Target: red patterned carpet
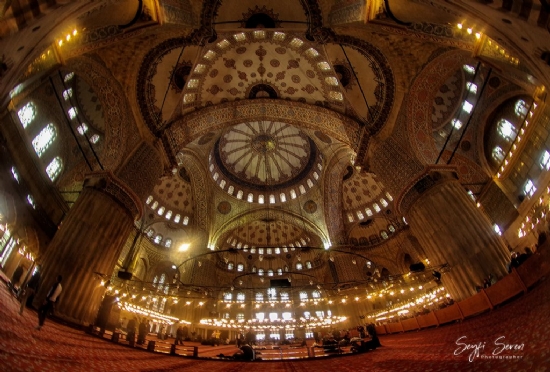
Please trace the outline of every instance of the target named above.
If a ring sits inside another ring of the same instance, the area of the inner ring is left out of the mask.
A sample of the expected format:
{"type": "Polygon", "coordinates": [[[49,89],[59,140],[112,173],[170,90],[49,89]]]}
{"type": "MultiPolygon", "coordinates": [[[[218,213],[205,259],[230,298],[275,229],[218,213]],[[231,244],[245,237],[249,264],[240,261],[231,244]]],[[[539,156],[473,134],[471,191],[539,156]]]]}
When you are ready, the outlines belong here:
{"type": "MultiPolygon", "coordinates": [[[[0,282],[0,371],[6,371],[164,371],[233,371],[237,372],[256,371],[283,371],[287,372],[316,371],[456,371],[548,371],[550,364],[550,327],[548,321],[550,310],[549,294],[550,280],[545,280],[530,292],[511,303],[489,313],[459,323],[421,331],[381,337],[382,348],[364,354],[299,361],[270,362],[266,361],[242,362],[184,358],[146,352],[111,343],[49,320],[41,331],[33,329],[37,322],[36,313],[27,309],[22,317],[18,313],[19,303],[8,291],[4,284],[0,282]],[[501,336],[500,343],[523,344],[523,350],[513,351],[502,351],[498,356],[506,359],[488,359],[497,347],[494,342],[501,336]],[[470,362],[469,357],[473,349],[460,352],[465,346],[481,343],[479,355],[470,362]],[[456,343],[462,337],[462,346],[456,343]]],[[[216,351],[227,353],[226,347],[216,351]]]]}

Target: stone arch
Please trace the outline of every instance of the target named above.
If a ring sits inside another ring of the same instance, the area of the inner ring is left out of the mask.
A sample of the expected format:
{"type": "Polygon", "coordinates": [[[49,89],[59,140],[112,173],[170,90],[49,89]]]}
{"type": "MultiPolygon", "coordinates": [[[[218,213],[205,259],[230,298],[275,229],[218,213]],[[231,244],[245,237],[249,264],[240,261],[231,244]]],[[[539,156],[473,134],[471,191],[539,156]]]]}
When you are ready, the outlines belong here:
{"type": "Polygon", "coordinates": [[[204,167],[200,165],[198,155],[190,150],[186,149],[178,153],[177,159],[178,165],[184,164],[190,177],[194,201],[195,201],[194,216],[193,216],[196,226],[203,231],[207,231],[207,227],[209,224],[209,205],[210,195],[208,191],[211,188],[207,187],[208,177],[204,167]]]}
{"type": "Polygon", "coordinates": [[[92,58],[82,56],[68,60],[65,67],[73,71],[93,89],[101,103],[104,111],[105,121],[105,139],[106,143],[102,156],[103,167],[108,170],[115,170],[123,160],[129,149],[139,141],[139,136],[134,117],[124,91],[122,87],[106,66],[92,58]]]}
{"type": "Polygon", "coordinates": [[[358,123],[343,115],[330,110],[297,102],[293,102],[259,98],[253,100],[223,103],[216,106],[200,109],[173,123],[164,133],[165,147],[169,156],[175,157],[177,153],[189,143],[209,132],[218,132],[229,126],[245,122],[262,120],[271,121],[281,121],[302,128],[321,131],[326,135],[353,148],[359,141],[360,128],[358,123]]]}
{"type": "Polygon", "coordinates": [[[432,129],[430,125],[431,120],[429,117],[432,111],[432,100],[436,92],[442,84],[466,62],[471,58],[470,53],[460,50],[452,50],[439,56],[428,63],[424,69],[418,74],[411,86],[406,104],[407,120],[407,125],[409,136],[410,145],[416,156],[419,159],[425,164],[433,164],[437,158],[438,154],[432,135],[432,129]]]}
{"type": "Polygon", "coordinates": [[[318,237],[323,241],[327,241],[328,238],[326,233],[317,225],[300,215],[281,210],[255,209],[257,210],[247,211],[239,214],[224,224],[218,227],[217,231],[213,232],[210,238],[210,242],[215,245],[218,241],[222,241],[229,232],[242,225],[241,221],[242,219],[251,220],[256,220],[268,217],[274,219],[278,218],[301,227],[306,231],[318,237]]]}
{"type": "Polygon", "coordinates": [[[492,114],[503,104],[509,99],[527,94],[527,93],[516,86],[512,85],[498,90],[481,103],[484,104],[480,107],[479,111],[483,113],[478,119],[478,120],[481,125],[476,125],[477,131],[476,136],[477,140],[475,146],[478,156],[478,160],[482,169],[489,175],[491,175],[491,168],[484,153],[485,149],[485,132],[488,128],[486,127],[491,124],[488,121],[492,114]]]}
{"type": "Polygon", "coordinates": [[[350,148],[345,147],[338,150],[330,160],[326,167],[324,182],[323,186],[324,190],[324,207],[326,218],[328,236],[333,244],[338,245],[345,244],[346,239],[345,234],[344,217],[342,214],[342,180],[347,168],[351,163],[351,158],[352,152],[350,148]]]}

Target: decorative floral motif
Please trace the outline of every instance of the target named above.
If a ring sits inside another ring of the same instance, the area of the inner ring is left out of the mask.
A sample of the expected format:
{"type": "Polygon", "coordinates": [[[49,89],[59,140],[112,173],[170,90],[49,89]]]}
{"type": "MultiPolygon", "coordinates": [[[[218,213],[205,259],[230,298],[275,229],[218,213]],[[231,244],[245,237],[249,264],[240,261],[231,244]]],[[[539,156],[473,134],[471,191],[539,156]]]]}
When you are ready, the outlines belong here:
{"type": "Polygon", "coordinates": [[[212,69],[209,74],[209,75],[211,78],[215,78],[218,74],[218,70],[216,69],[212,69]]]}
{"type": "Polygon", "coordinates": [[[314,92],[318,89],[316,88],[310,84],[308,84],[300,90],[307,92],[309,94],[315,93],[314,92]]]}
{"type": "Polygon", "coordinates": [[[296,69],[299,68],[300,64],[299,63],[300,59],[298,58],[294,60],[294,59],[289,60],[288,63],[287,69],[296,68],[296,69]]]}
{"type": "Polygon", "coordinates": [[[265,74],[266,70],[264,66],[262,65],[260,65],[260,66],[257,70],[261,77],[262,76],[265,74]]]}
{"type": "Polygon", "coordinates": [[[239,54],[244,54],[246,52],[247,48],[243,46],[240,46],[242,47],[239,47],[236,49],[236,53],[239,54]]]}
{"type": "Polygon", "coordinates": [[[234,59],[229,59],[223,58],[225,67],[227,68],[231,68],[236,69],[235,63],[236,63],[234,59]]]}
{"type": "Polygon", "coordinates": [[[276,59],[273,59],[270,61],[270,65],[275,68],[279,67],[280,65],[280,61],[276,59]]]}
{"type": "Polygon", "coordinates": [[[215,95],[220,92],[224,90],[222,89],[216,85],[212,85],[211,87],[206,90],[211,93],[213,95],[215,95]]]}
{"type": "Polygon", "coordinates": [[[304,207],[303,207],[305,211],[311,214],[311,213],[315,213],[317,210],[317,204],[312,200],[308,200],[304,205],[304,207]]]}
{"type": "Polygon", "coordinates": [[[306,76],[311,79],[315,78],[315,72],[311,70],[307,70],[306,72],[306,76]]]}
{"type": "Polygon", "coordinates": [[[225,75],[223,79],[224,83],[229,83],[231,82],[233,78],[232,75],[228,75],[230,74],[226,75],[225,75]]]}
{"type": "Polygon", "coordinates": [[[255,53],[259,58],[260,61],[263,61],[263,58],[266,56],[267,52],[261,44],[258,49],[255,52],[255,53]]]}
{"type": "Polygon", "coordinates": [[[291,78],[292,82],[296,84],[300,83],[301,80],[299,76],[297,75],[293,75],[291,78]]]}
{"type": "Polygon", "coordinates": [[[230,203],[226,201],[223,201],[219,203],[217,208],[218,212],[225,215],[226,214],[230,213],[232,208],[230,203]]]}
{"type": "Polygon", "coordinates": [[[281,47],[277,47],[275,50],[277,53],[282,55],[286,54],[286,48],[281,47]]]}
{"type": "Polygon", "coordinates": [[[248,59],[244,61],[243,62],[243,66],[247,68],[249,68],[253,65],[253,61],[249,59],[248,59]]]}
{"type": "Polygon", "coordinates": [[[247,74],[245,72],[239,71],[238,70],[238,75],[239,79],[246,81],[248,81],[247,74]]]}

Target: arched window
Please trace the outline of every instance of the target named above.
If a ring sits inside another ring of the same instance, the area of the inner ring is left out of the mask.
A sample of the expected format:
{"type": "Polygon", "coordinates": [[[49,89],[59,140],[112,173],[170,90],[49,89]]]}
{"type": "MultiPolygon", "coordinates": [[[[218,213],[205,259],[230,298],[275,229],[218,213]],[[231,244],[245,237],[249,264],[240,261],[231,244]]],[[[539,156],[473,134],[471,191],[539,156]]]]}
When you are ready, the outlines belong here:
{"type": "Polygon", "coordinates": [[[241,292],[237,294],[237,302],[244,302],[245,300],[245,294],[241,292]]]}
{"type": "Polygon", "coordinates": [[[153,200],[153,196],[150,195],[147,199],[146,202],[147,205],[151,203],[153,200]]]}
{"type": "Polygon", "coordinates": [[[388,235],[386,231],[382,231],[381,233],[381,237],[384,239],[388,239],[388,235]]]}
{"type": "Polygon", "coordinates": [[[36,115],[36,107],[33,102],[28,102],[28,103],[24,105],[21,109],[18,110],[18,116],[23,128],[27,128],[27,127],[34,119],[36,115]]]}
{"type": "Polygon", "coordinates": [[[263,294],[263,293],[258,292],[257,294],[256,292],[255,298],[257,302],[263,302],[264,297],[263,294]]]}
{"type": "Polygon", "coordinates": [[[280,296],[281,301],[289,301],[290,297],[289,298],[289,293],[287,292],[282,292],[281,291],[280,296]]]}
{"type": "Polygon", "coordinates": [[[151,209],[155,210],[158,206],[160,204],[156,201],[151,205],[151,209]]]}
{"type": "Polygon", "coordinates": [[[50,162],[46,168],[46,172],[48,176],[52,182],[61,174],[63,167],[63,163],[62,159],[58,156],[57,156],[50,162]]]}
{"type": "Polygon", "coordinates": [[[525,184],[523,190],[524,188],[524,192],[527,196],[532,197],[536,190],[536,188],[532,180],[528,179],[525,184]]]}
{"type": "Polygon", "coordinates": [[[159,235],[156,235],[154,239],[154,243],[158,244],[160,243],[162,239],[162,235],[158,234],[159,235]]]}
{"type": "Polygon", "coordinates": [[[177,223],[179,223],[181,218],[180,214],[176,214],[174,218],[174,222],[177,223]]]}
{"type": "Polygon", "coordinates": [[[469,82],[466,85],[468,90],[472,93],[475,94],[477,93],[477,85],[473,83],[469,82]]]}
{"type": "Polygon", "coordinates": [[[283,270],[280,268],[278,268],[277,271],[277,275],[282,275],[283,274],[283,270]]]}
{"type": "Polygon", "coordinates": [[[271,276],[270,277],[274,275],[274,273],[272,269],[268,269],[267,272],[267,276],[271,276]]]}
{"type": "Polygon", "coordinates": [[[321,293],[318,291],[316,290],[312,292],[312,297],[315,299],[317,299],[321,297],[321,293]]]}
{"type": "Polygon", "coordinates": [[[74,72],[71,72],[67,74],[64,77],[64,82],[66,83],[73,79],[74,75],[75,75],[74,72]]]}
{"type": "Polygon", "coordinates": [[[55,139],[57,135],[57,130],[55,126],[51,123],[46,126],[46,127],[42,129],[40,133],[33,139],[32,144],[35,151],[40,158],[42,155],[55,139]]]}
{"type": "Polygon", "coordinates": [[[263,268],[259,268],[258,271],[258,275],[263,276],[264,274],[264,270],[263,268]]]}
{"type": "Polygon", "coordinates": [[[471,74],[475,73],[475,68],[473,66],[469,65],[463,65],[463,69],[468,73],[471,74]]]}
{"type": "Polygon", "coordinates": [[[267,291],[267,295],[269,300],[271,301],[275,301],[277,298],[277,289],[275,288],[268,288],[267,291]]]}
{"type": "Polygon", "coordinates": [[[502,119],[498,122],[497,127],[498,132],[507,142],[511,142],[516,139],[517,132],[515,126],[507,120],[506,119],[502,119]]]}
{"type": "Polygon", "coordinates": [[[301,262],[297,262],[296,265],[296,269],[298,270],[302,270],[303,268],[303,266],[301,262]]]}
{"type": "Polygon", "coordinates": [[[237,271],[239,272],[243,272],[244,270],[244,264],[240,263],[238,264],[237,265],[237,271]]]}
{"type": "Polygon", "coordinates": [[[68,110],[68,114],[71,120],[75,119],[77,117],[78,113],[78,109],[76,107],[72,107],[68,110]]]}
{"type": "Polygon", "coordinates": [[[150,228],[147,231],[147,235],[149,238],[153,237],[154,233],[155,233],[154,229],[150,228]]]}
{"type": "Polygon", "coordinates": [[[227,269],[229,270],[233,270],[234,268],[234,264],[233,262],[229,262],[227,265],[227,269]]]}
{"type": "Polygon", "coordinates": [[[158,312],[163,313],[164,313],[165,307],[167,300],[167,298],[164,298],[160,301],[159,306],[158,312]]]}
{"type": "Polygon", "coordinates": [[[518,100],[515,105],[515,114],[521,118],[523,118],[527,115],[528,109],[528,108],[524,100],[518,100]]]}
{"type": "Polygon", "coordinates": [[[170,210],[165,214],[165,218],[169,220],[170,218],[171,220],[172,214],[173,212],[170,210]]]}
{"type": "Polygon", "coordinates": [[[305,265],[307,269],[311,269],[312,267],[312,262],[310,261],[306,261],[305,265]]]}
{"type": "Polygon", "coordinates": [[[227,292],[225,293],[224,294],[224,301],[231,301],[232,299],[232,293],[228,292],[227,292]]]}
{"type": "Polygon", "coordinates": [[[500,146],[496,146],[493,150],[492,153],[492,157],[497,163],[501,163],[504,159],[505,158],[505,154],[501,147],[500,146]]]}
{"type": "Polygon", "coordinates": [[[301,301],[306,300],[308,299],[308,295],[307,292],[303,291],[302,290],[299,294],[299,297],[301,301]]]}
{"type": "Polygon", "coordinates": [[[168,248],[170,248],[172,244],[172,239],[168,238],[169,239],[166,239],[165,243],[165,247],[168,248]]]}
{"type": "Polygon", "coordinates": [[[546,150],[545,149],[541,158],[540,165],[542,169],[544,169],[549,170],[550,168],[550,152],[549,152],[546,150]]]}
{"type": "Polygon", "coordinates": [[[71,88],[69,88],[63,91],[63,96],[66,101],[70,99],[73,95],[73,89],[71,88]]]}
{"type": "Polygon", "coordinates": [[[157,212],[159,216],[163,215],[165,210],[165,207],[160,207],[157,212]]]}

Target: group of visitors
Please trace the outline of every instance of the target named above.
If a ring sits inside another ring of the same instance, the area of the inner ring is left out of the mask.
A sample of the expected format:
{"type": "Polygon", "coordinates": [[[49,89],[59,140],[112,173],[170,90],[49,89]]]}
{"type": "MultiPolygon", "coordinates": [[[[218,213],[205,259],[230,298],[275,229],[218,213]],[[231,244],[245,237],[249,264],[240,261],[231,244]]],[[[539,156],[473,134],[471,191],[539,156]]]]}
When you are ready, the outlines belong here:
{"type": "Polygon", "coordinates": [[[508,265],[508,272],[511,273],[513,268],[517,268],[527,260],[533,254],[532,250],[528,247],[527,247],[525,248],[524,249],[524,253],[512,252],[511,260],[509,264],[508,265]]]}

